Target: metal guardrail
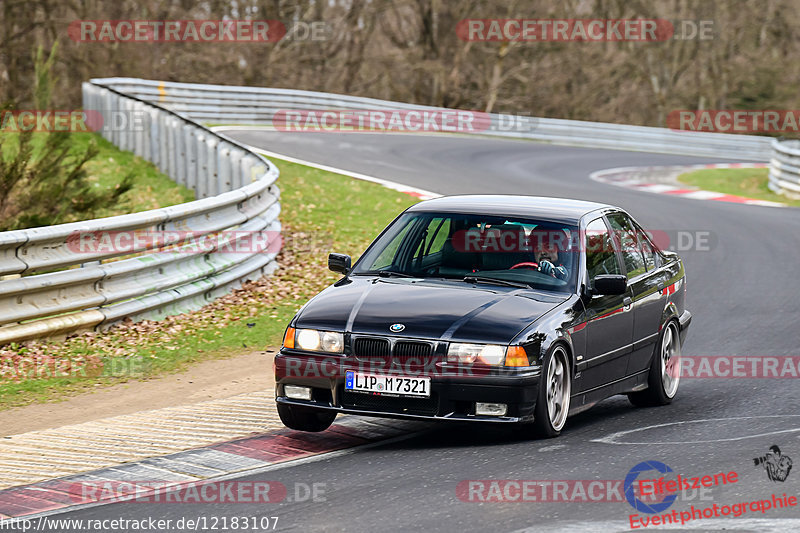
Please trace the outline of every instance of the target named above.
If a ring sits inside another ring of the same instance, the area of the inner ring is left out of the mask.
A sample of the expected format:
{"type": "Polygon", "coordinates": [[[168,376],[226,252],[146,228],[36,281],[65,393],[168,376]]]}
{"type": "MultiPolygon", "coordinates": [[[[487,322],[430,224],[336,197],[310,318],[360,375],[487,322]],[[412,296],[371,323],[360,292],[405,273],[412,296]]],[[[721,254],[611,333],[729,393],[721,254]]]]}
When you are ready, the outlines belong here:
{"type": "Polygon", "coordinates": [[[782,141],[774,140],[772,144],[773,152],[770,164],[768,187],[775,192],[796,199],[800,199],[800,141],[796,140],[782,141]]]}
{"type": "Polygon", "coordinates": [[[0,233],[0,340],[2,344],[90,327],[106,327],[124,319],[158,318],[195,309],[238,286],[242,281],[273,272],[280,239],[278,169],[270,161],[225,136],[214,133],[192,119],[129,94],[103,79],[83,84],[84,109],[99,111],[106,120],[119,111],[144,117],[140,128],[102,129],[105,139],[154,163],[171,178],[195,191],[198,200],[155,210],[87,221],[0,233]],[[129,246],[112,249],[81,245],[97,237],[122,234],[129,236],[159,235],[166,239],[132,238],[129,246]],[[239,251],[235,245],[241,239],[249,239],[246,251],[239,251]]]}
{"type": "MultiPolygon", "coordinates": [[[[771,155],[771,137],[681,131],[662,128],[496,114],[479,114],[488,118],[489,124],[477,124],[477,134],[493,136],[526,139],[564,145],[736,159],[745,160],[768,161],[771,155]]],[[[298,90],[180,83],[124,78],[112,78],[105,81],[124,92],[158,104],[190,117],[197,121],[230,124],[260,124],[271,125],[273,116],[281,110],[419,110],[441,111],[445,109],[376,99],[298,90]]]]}

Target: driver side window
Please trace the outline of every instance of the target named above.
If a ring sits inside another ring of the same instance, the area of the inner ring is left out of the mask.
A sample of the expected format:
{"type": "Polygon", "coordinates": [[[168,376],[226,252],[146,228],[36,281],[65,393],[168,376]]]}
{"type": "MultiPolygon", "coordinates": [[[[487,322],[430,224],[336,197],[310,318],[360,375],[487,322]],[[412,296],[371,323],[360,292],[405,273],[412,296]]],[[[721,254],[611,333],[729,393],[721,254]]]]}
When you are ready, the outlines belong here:
{"type": "Polygon", "coordinates": [[[596,276],[603,274],[616,274],[618,275],[622,273],[618,262],[611,235],[603,219],[599,218],[594,220],[587,225],[585,238],[586,262],[589,281],[596,276]]]}

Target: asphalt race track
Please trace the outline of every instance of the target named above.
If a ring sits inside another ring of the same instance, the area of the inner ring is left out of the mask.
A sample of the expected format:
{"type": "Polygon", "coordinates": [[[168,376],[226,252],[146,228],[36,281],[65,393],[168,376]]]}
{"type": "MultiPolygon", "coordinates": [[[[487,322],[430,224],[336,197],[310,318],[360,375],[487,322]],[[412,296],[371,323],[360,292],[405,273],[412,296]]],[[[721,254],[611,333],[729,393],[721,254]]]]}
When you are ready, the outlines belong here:
{"type": "MultiPolygon", "coordinates": [[[[267,504],[190,505],[131,503],[100,506],[64,513],[59,518],[113,518],[250,517],[279,516],[278,531],[484,531],[549,530],[610,531],[628,528],[633,507],[625,501],[571,502],[466,502],[458,499],[457,488],[462,480],[622,480],[637,463],[648,460],[661,461],[686,477],[737,471],[739,481],[702,495],[687,493],[666,512],[697,506],[726,505],[768,498],[773,494],[799,495],[800,471],[792,472],[785,482],[773,482],[752,461],[776,444],[797,462],[800,458],[800,388],[797,379],[683,379],[675,403],[665,407],[638,410],[621,397],[609,399],[569,421],[560,439],[531,441],[518,437],[511,428],[442,424],[400,440],[251,475],[243,480],[273,480],[288,486],[290,498],[295,483],[324,483],[324,500],[267,504]]],[[[796,282],[800,260],[800,210],[738,205],[650,194],[590,181],[589,172],[617,166],[711,163],[724,161],[678,156],[577,148],[479,138],[377,134],[321,134],[236,131],[228,133],[237,140],[275,152],[391,180],[443,194],[490,193],[561,196],[611,203],[625,208],[649,230],[710,231],[711,250],[680,250],[687,268],[688,300],[693,319],[683,356],[800,356],[800,291],[796,282]]],[[[800,527],[800,507],[747,513],[737,523],[721,518],[693,525],[699,530],[720,529],[790,531],[800,527]]]]}

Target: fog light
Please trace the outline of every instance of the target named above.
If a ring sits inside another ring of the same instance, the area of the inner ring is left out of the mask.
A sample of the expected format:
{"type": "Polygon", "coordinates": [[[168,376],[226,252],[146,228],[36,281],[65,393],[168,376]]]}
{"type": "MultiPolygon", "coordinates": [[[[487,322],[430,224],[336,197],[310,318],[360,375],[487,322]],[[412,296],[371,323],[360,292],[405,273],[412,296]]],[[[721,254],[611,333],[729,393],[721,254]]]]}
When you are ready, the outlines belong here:
{"type": "Polygon", "coordinates": [[[476,415],[495,416],[504,416],[507,411],[507,405],[502,403],[476,403],[476,410],[475,408],[476,415]]]}
{"type": "Polygon", "coordinates": [[[306,400],[310,401],[312,399],[311,392],[311,388],[291,385],[284,385],[284,392],[286,397],[296,399],[306,400]]]}

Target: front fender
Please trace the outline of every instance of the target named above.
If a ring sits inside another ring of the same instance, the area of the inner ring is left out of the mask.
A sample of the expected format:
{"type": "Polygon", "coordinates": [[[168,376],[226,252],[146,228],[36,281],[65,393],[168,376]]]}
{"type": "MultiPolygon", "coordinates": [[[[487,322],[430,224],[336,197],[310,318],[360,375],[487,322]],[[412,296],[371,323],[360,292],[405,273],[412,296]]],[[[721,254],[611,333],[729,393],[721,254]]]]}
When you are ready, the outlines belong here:
{"type": "Polygon", "coordinates": [[[584,318],[584,306],[578,296],[569,299],[540,318],[518,335],[512,343],[524,346],[529,357],[529,362],[533,365],[541,365],[545,356],[552,348],[555,343],[561,343],[566,346],[570,355],[571,371],[574,378],[577,361],[584,356],[585,349],[584,318]]]}

